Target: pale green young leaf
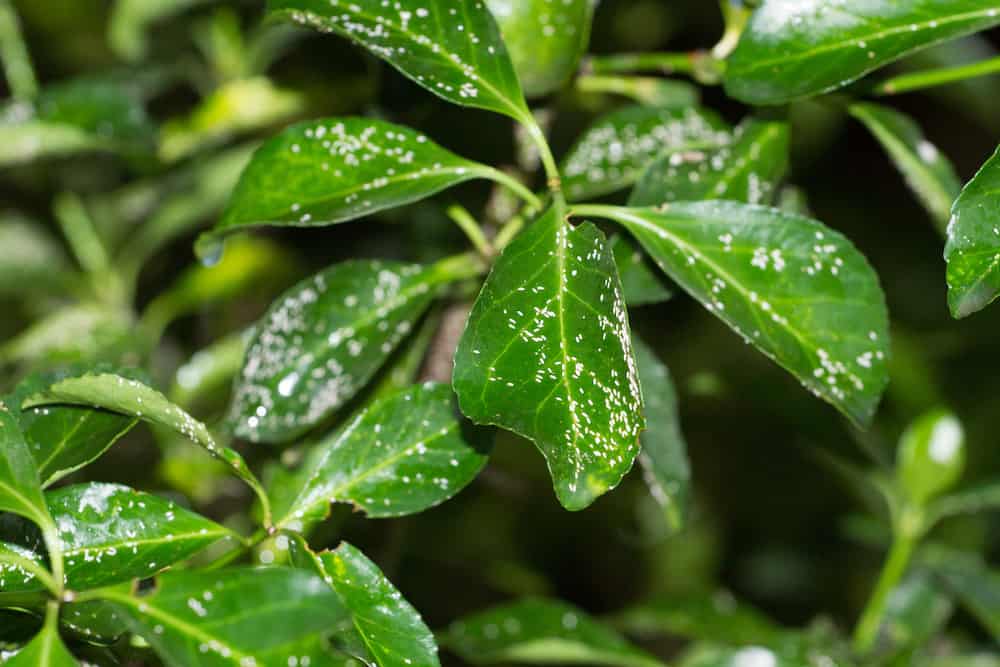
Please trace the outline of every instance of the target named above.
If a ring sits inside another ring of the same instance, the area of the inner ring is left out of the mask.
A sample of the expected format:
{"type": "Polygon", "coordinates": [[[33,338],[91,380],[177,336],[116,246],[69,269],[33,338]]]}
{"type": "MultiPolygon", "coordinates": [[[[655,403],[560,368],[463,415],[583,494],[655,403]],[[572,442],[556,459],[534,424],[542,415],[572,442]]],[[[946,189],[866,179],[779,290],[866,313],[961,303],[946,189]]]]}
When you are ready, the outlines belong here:
{"type": "Polygon", "coordinates": [[[994,0],[785,0],[766,0],[753,14],[738,46],[728,59],[725,77],[726,92],[738,100],[756,105],[776,104],[841,88],[867,74],[908,54],[943,41],[989,28],[1000,23],[1000,5],[994,0]]]}
{"type": "Polygon", "coordinates": [[[592,199],[627,187],[635,183],[645,168],[659,156],[666,154],[683,154],[713,149],[727,144],[730,139],[727,125],[713,112],[696,109],[667,109],[649,106],[629,106],[610,113],[594,122],[580,137],[563,160],[560,169],[563,180],[562,185],[567,197],[578,201],[592,199]]]}
{"type": "Polygon", "coordinates": [[[324,32],[332,32],[356,42],[389,63],[420,86],[453,103],[497,112],[521,121],[530,117],[516,73],[497,25],[485,3],[479,0],[398,0],[390,4],[377,0],[269,0],[268,7],[272,13],[324,32]]]}
{"type": "Polygon", "coordinates": [[[654,206],[674,201],[697,201],[707,199],[739,201],[752,204],[768,204],[773,200],[775,191],[788,168],[790,131],[787,122],[761,120],[751,118],[737,127],[729,144],[704,150],[673,152],[662,155],[645,170],[629,197],[629,206],[654,206]]]}
{"type": "Polygon", "coordinates": [[[556,205],[528,226],[500,255],[478,297],[455,355],[453,382],[463,413],[477,423],[497,425],[533,440],[546,459],[557,496],[565,508],[578,511],[618,484],[631,467],[638,452],[638,437],[644,425],[636,366],[631,346],[627,312],[612,254],[601,231],[587,222],[573,229],[556,205]]]}
{"type": "Polygon", "coordinates": [[[495,18],[525,93],[529,97],[539,97],[559,90],[575,72],[580,59],[587,49],[593,8],[593,0],[564,0],[554,3],[547,0],[487,0],[487,5],[495,18]]]}
{"type": "Polygon", "coordinates": [[[282,442],[301,434],[347,402],[361,390],[410,331],[444,285],[462,275],[450,261],[428,266],[376,260],[353,260],[333,266],[297,284],[279,297],[256,325],[246,351],[242,372],[236,381],[230,414],[237,434],[253,441],[282,442]]]}
{"type": "Polygon", "coordinates": [[[634,335],[632,339],[643,397],[647,427],[640,437],[642,447],[639,458],[647,485],[654,499],[662,508],[671,531],[678,532],[686,522],[689,501],[691,473],[687,455],[687,446],[680,428],[676,392],[668,369],[649,346],[634,335]]]}
{"type": "Polygon", "coordinates": [[[618,271],[624,299],[629,307],[660,303],[671,299],[674,293],[664,277],[655,269],[645,252],[640,249],[626,236],[617,234],[608,239],[618,271]]]}
{"type": "Polygon", "coordinates": [[[335,592],[317,576],[298,569],[272,567],[168,573],[159,577],[155,589],[148,594],[130,595],[114,589],[102,590],[102,597],[115,606],[130,630],[142,636],[169,667],[288,667],[293,657],[300,666],[304,661],[312,667],[331,667],[336,664],[324,645],[324,637],[346,618],[347,613],[335,592]]]}
{"type": "Polygon", "coordinates": [[[443,639],[444,646],[468,662],[476,665],[501,663],[606,665],[612,667],[662,667],[663,663],[653,656],[632,645],[615,632],[578,609],[560,601],[540,599],[528,599],[497,607],[456,621],[449,628],[443,639]]]}
{"type": "Polygon", "coordinates": [[[264,225],[308,227],[335,224],[420,200],[459,183],[477,178],[505,178],[493,168],[464,159],[439,146],[418,131],[377,119],[346,117],[309,121],[290,126],[260,147],[242,173],[225,211],[214,229],[199,239],[199,252],[207,256],[216,252],[219,240],[227,233],[264,225]]]}
{"type": "Polygon", "coordinates": [[[951,207],[961,190],[961,184],[950,161],[926,138],[918,125],[909,116],[890,108],[872,103],[858,103],[850,106],[850,113],[867,127],[882,145],[913,191],[928,211],[940,230],[944,230],[951,214],[951,207]]]}
{"type": "Polygon", "coordinates": [[[954,485],[963,472],[965,460],[965,442],[963,426],[954,414],[939,408],[925,414],[910,424],[900,440],[897,452],[896,469],[898,485],[915,504],[922,506],[954,485]]]}
{"type": "Polygon", "coordinates": [[[427,383],[381,398],[355,417],[341,430],[315,445],[315,455],[310,457],[304,485],[279,525],[293,528],[302,522],[324,517],[329,503],[349,502],[375,519],[416,513],[444,502],[470,483],[486,463],[485,447],[479,442],[468,443],[463,424],[458,419],[450,390],[446,385],[427,383]]]}
{"type": "Polygon", "coordinates": [[[946,278],[948,289],[948,304],[953,317],[962,318],[981,310],[995,300],[1000,292],[1000,205],[995,194],[1000,187],[1000,148],[962,190],[952,209],[952,216],[948,224],[944,257],[947,264],[946,278]]]}
{"type": "Polygon", "coordinates": [[[674,203],[658,209],[581,206],[581,212],[609,217],[625,225],[671,278],[752,345],[796,376],[807,389],[829,402],[858,424],[869,423],[888,380],[887,361],[889,346],[888,315],[878,277],[864,257],[845,237],[816,221],[772,209],[731,202],[674,203]]]}

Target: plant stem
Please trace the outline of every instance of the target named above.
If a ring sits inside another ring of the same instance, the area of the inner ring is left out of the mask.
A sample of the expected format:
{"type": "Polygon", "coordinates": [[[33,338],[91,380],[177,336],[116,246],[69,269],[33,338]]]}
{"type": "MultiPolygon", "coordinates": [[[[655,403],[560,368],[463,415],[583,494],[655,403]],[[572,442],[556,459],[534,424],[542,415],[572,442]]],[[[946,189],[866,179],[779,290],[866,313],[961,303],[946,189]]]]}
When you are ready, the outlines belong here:
{"type": "Polygon", "coordinates": [[[561,187],[561,180],[557,164],[544,133],[533,116],[529,112],[520,120],[537,148],[547,179],[547,186],[556,202],[565,202],[561,187]]]}
{"type": "Polygon", "coordinates": [[[495,249],[499,251],[506,247],[509,243],[525,225],[525,216],[519,214],[510,219],[502,229],[497,234],[493,241],[495,249]]]}
{"type": "Polygon", "coordinates": [[[33,98],[37,94],[38,88],[37,81],[30,57],[23,38],[18,17],[9,0],[0,0],[0,60],[2,60],[5,75],[14,98],[25,100],[33,98]]]}
{"type": "Polygon", "coordinates": [[[687,82],[653,77],[584,74],[576,78],[575,85],[577,90],[583,93],[615,94],[630,98],[641,103],[662,106],[692,106],[697,104],[697,89],[687,82]]]}
{"type": "Polygon", "coordinates": [[[108,255],[91,219],[79,197],[73,193],[65,192],[56,197],[53,208],[64,235],[80,265],[89,273],[97,274],[107,271],[109,264],[108,255]]]}
{"type": "Polygon", "coordinates": [[[905,574],[917,541],[916,537],[908,531],[897,531],[887,558],[872,594],[856,626],[853,639],[854,648],[859,653],[865,653],[871,649],[877,638],[887,607],[890,594],[905,574]]]}
{"type": "Polygon", "coordinates": [[[205,566],[203,570],[213,570],[222,568],[246,554],[273,534],[270,531],[262,527],[249,537],[244,540],[243,544],[238,545],[237,547],[223,554],[218,558],[205,566]]]}
{"type": "Polygon", "coordinates": [[[993,74],[1000,73],[1000,56],[983,61],[954,67],[928,70],[900,75],[889,79],[881,83],[875,90],[875,94],[881,96],[899,94],[928,88],[993,74]]]}
{"type": "Polygon", "coordinates": [[[42,530],[42,534],[49,557],[51,572],[56,594],[61,596],[65,588],[65,580],[62,545],[58,529],[46,512],[46,516],[37,518],[36,522],[42,530]]]}
{"type": "Polygon", "coordinates": [[[529,205],[536,209],[540,209],[542,205],[538,196],[520,182],[502,170],[492,168],[488,168],[484,175],[488,178],[507,188],[529,205]]]}
{"type": "Polygon", "coordinates": [[[752,13],[751,9],[741,4],[737,5],[730,0],[720,0],[720,7],[725,23],[725,30],[722,38],[711,51],[713,57],[719,61],[725,60],[735,49],[744,31],[752,13]]]}
{"type": "Polygon", "coordinates": [[[494,250],[477,221],[473,217],[464,207],[456,204],[449,207],[445,212],[465,234],[476,249],[484,258],[491,258],[494,254],[494,250]]]}
{"type": "Polygon", "coordinates": [[[592,56],[588,61],[588,65],[586,69],[595,74],[612,74],[619,73],[652,72],[667,74],[678,73],[685,73],[690,74],[694,72],[694,60],[699,52],[692,51],[687,53],[652,52],[646,53],[630,53],[600,56],[592,56]]]}

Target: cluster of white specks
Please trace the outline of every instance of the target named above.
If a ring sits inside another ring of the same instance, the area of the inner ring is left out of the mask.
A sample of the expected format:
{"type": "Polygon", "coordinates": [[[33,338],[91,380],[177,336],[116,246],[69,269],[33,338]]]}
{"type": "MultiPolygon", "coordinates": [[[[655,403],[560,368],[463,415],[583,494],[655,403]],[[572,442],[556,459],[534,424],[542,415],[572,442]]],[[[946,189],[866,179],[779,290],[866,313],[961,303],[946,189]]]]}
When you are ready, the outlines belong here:
{"type": "Polygon", "coordinates": [[[335,266],[297,285],[280,298],[257,326],[235,394],[234,415],[243,434],[253,438],[275,432],[293,430],[315,423],[352,397],[412,328],[412,323],[429,301],[435,282],[434,274],[420,266],[374,261],[355,261],[335,266]]]}
{"type": "Polygon", "coordinates": [[[35,588],[39,586],[34,573],[29,569],[23,566],[19,561],[24,560],[33,562],[41,569],[45,569],[41,557],[33,551],[13,544],[4,544],[0,549],[0,591],[14,591],[35,588]]]}
{"type": "Polygon", "coordinates": [[[564,185],[569,196],[579,198],[598,192],[607,192],[632,182],[646,165],[658,155],[669,152],[679,156],[704,156],[701,150],[720,146],[729,142],[730,135],[696,110],[673,111],[644,108],[629,108],[609,115],[587,130],[569,154],[563,167],[564,185]]]}
{"type": "Polygon", "coordinates": [[[446,98],[466,103],[484,93],[496,96],[496,91],[484,81],[478,70],[480,63],[496,52],[500,42],[492,43],[488,26],[492,19],[483,3],[478,1],[462,1],[460,10],[453,6],[445,10],[446,3],[435,0],[380,0],[377,7],[365,6],[346,0],[328,0],[328,6],[308,11],[293,10],[288,13],[292,20],[320,31],[337,33],[363,45],[378,56],[394,64],[428,88],[446,98]]]}
{"type": "Polygon", "coordinates": [[[778,659],[774,652],[769,649],[761,647],[747,647],[736,652],[730,661],[731,667],[777,667],[778,663],[778,659]]]}

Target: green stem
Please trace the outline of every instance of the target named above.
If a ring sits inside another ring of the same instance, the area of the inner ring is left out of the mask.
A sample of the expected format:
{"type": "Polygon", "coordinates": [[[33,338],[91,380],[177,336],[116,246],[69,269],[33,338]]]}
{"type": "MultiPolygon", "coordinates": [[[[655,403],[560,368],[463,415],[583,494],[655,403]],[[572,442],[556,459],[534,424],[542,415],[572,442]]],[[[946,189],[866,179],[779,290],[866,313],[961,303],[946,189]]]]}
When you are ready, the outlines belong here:
{"type": "Polygon", "coordinates": [[[488,168],[484,176],[507,188],[529,205],[536,209],[540,209],[542,204],[537,195],[520,182],[502,170],[492,168],[488,168]]]}
{"type": "Polygon", "coordinates": [[[433,267],[434,271],[447,282],[455,282],[482,275],[488,270],[488,266],[481,257],[471,252],[447,257],[436,262],[433,267]]]}
{"type": "Polygon", "coordinates": [[[538,124],[534,116],[529,113],[520,120],[537,148],[547,179],[547,185],[555,200],[565,202],[561,187],[561,180],[557,164],[543,130],[538,124]]]}
{"type": "Polygon", "coordinates": [[[42,530],[42,534],[49,557],[51,573],[56,595],[61,596],[65,588],[65,578],[62,545],[58,529],[49,516],[37,517],[36,522],[42,530]]]}
{"type": "Polygon", "coordinates": [[[570,215],[576,217],[595,217],[614,220],[617,219],[621,211],[620,207],[606,205],[592,204],[580,204],[571,206],[569,210],[570,215]]]}
{"type": "Polygon", "coordinates": [[[853,639],[854,648],[860,654],[868,652],[875,644],[887,608],[890,595],[905,574],[917,542],[916,536],[907,531],[897,531],[887,558],[872,594],[856,626],[853,639]]]}
{"type": "Polygon", "coordinates": [[[929,70],[900,75],[889,79],[878,86],[874,91],[876,95],[894,95],[933,87],[993,74],[1000,73],[1000,56],[990,59],[975,63],[953,67],[929,70]]]}
{"type": "Polygon", "coordinates": [[[9,0],[0,0],[0,59],[3,63],[5,75],[14,98],[25,100],[33,98],[38,93],[38,85],[29,54],[23,38],[18,17],[9,0]]]}
{"type": "Polygon", "coordinates": [[[737,5],[730,0],[720,0],[720,7],[725,23],[725,31],[720,41],[711,51],[713,57],[719,61],[724,61],[735,49],[745,29],[753,10],[741,4],[737,5]]]}
{"type": "Polygon", "coordinates": [[[86,209],[79,197],[72,193],[66,192],[57,196],[54,203],[54,213],[73,252],[82,267],[91,274],[99,274],[108,270],[109,260],[106,250],[86,209]]]}
{"type": "Polygon", "coordinates": [[[243,556],[271,536],[272,532],[265,528],[260,528],[252,535],[244,540],[243,544],[239,545],[235,548],[223,554],[218,558],[205,566],[203,570],[215,570],[226,566],[243,556]]]}
{"type": "Polygon", "coordinates": [[[588,61],[586,69],[595,74],[612,74],[642,72],[650,72],[667,74],[680,73],[690,74],[694,72],[694,62],[700,52],[694,51],[685,53],[652,52],[648,53],[630,53],[600,56],[592,56],[588,61]]]}
{"type": "MultiPolygon", "coordinates": [[[[579,76],[575,81],[576,89],[583,93],[615,94],[630,98],[643,103],[650,103],[655,101],[660,87],[666,80],[658,78],[610,75],[612,76],[587,74],[579,76]]],[[[691,86],[687,82],[682,86],[691,86]]]]}
{"type": "Polygon", "coordinates": [[[464,207],[456,204],[449,207],[445,212],[465,234],[476,249],[483,257],[488,258],[493,256],[494,250],[477,221],[473,217],[464,207]]]}
{"type": "Polygon", "coordinates": [[[494,247],[498,252],[507,246],[525,225],[525,219],[524,215],[516,215],[508,221],[504,227],[499,231],[494,239],[494,247]]]}

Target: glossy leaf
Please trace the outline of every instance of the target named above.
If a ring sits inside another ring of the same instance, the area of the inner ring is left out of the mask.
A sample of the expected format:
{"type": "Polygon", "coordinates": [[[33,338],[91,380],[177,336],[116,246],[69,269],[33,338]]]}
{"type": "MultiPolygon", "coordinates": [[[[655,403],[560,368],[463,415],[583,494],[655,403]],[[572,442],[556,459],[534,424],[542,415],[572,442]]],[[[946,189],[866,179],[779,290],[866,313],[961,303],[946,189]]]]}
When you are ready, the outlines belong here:
{"type": "Polygon", "coordinates": [[[943,230],[950,217],[952,204],[960,193],[961,184],[950,161],[926,138],[918,125],[906,115],[887,107],[871,103],[859,103],[850,106],[850,113],[867,127],[881,144],[905,178],[909,186],[921,201],[939,227],[943,230]]]}
{"type": "Polygon", "coordinates": [[[928,510],[927,522],[931,525],[946,518],[958,515],[1000,510],[1000,482],[992,481],[969,488],[956,491],[935,500],[929,505],[928,510]]]}
{"type": "Polygon", "coordinates": [[[418,613],[385,576],[380,569],[359,550],[343,541],[336,550],[315,554],[308,554],[314,568],[336,591],[349,614],[367,654],[366,659],[373,660],[380,667],[433,667],[439,665],[437,645],[433,635],[418,613]]]}
{"type": "Polygon", "coordinates": [[[115,151],[135,156],[151,152],[155,129],[139,101],[126,88],[111,81],[79,80],[55,85],[43,91],[34,102],[15,101],[0,108],[0,166],[23,163],[43,157],[95,151],[115,151]]]}
{"type": "Polygon", "coordinates": [[[1000,212],[995,194],[1000,187],[1000,148],[962,190],[952,209],[952,216],[947,228],[947,239],[944,255],[947,265],[948,304],[953,317],[962,318],[979,311],[995,300],[1000,290],[1000,212]]]}
{"type": "Polygon", "coordinates": [[[752,16],[739,44],[728,60],[725,79],[727,93],[738,100],[756,105],[781,104],[794,99],[831,91],[844,86],[871,72],[908,54],[942,41],[989,28],[1000,23],[1000,8],[994,0],[845,0],[838,2],[823,0],[765,0],[752,16]]]}
{"type": "MultiPolygon", "coordinates": [[[[60,630],[68,636],[93,644],[112,645],[128,632],[117,609],[109,603],[102,600],[90,600],[63,604],[60,610],[60,630]]],[[[131,590],[132,581],[119,586],[126,594],[131,590]]]]}
{"type": "Polygon", "coordinates": [[[896,651],[919,648],[934,638],[947,623],[952,615],[954,606],[950,598],[926,571],[920,570],[910,575],[892,591],[888,599],[883,627],[885,635],[890,639],[896,651]]]}
{"type": "Polygon", "coordinates": [[[525,93],[529,97],[543,96],[559,90],[575,72],[580,58],[587,51],[593,0],[562,0],[555,2],[548,0],[487,0],[487,5],[495,18],[525,93]]]}
{"type": "Polygon", "coordinates": [[[670,277],[750,343],[796,376],[808,390],[828,401],[860,425],[869,423],[888,380],[886,365],[889,345],[888,318],[883,294],[874,270],[846,238],[816,221],[771,209],[729,202],[675,203],[661,209],[632,209],[588,206],[625,225],[670,277]],[[848,330],[842,326],[843,321],[852,323],[848,330]]]}
{"type": "Polygon", "coordinates": [[[617,667],[655,667],[663,664],[653,656],[633,646],[612,630],[600,624],[581,611],[565,603],[553,600],[528,599],[488,610],[457,621],[450,626],[444,638],[445,646],[471,664],[487,664],[502,663],[607,665],[617,667]]]}
{"type": "Polygon", "coordinates": [[[645,168],[658,157],[664,154],[683,154],[717,148],[728,143],[730,138],[726,124],[712,112],[695,109],[667,109],[645,106],[631,106],[613,112],[599,119],[583,133],[564,159],[560,167],[565,195],[573,200],[587,200],[617,191],[634,184],[645,168]]]}
{"type": "Polygon", "coordinates": [[[782,629],[754,608],[736,599],[728,591],[718,591],[713,593],[695,594],[684,596],[660,597],[629,607],[615,616],[615,626],[639,637],[672,636],[688,639],[734,645],[753,643],[768,643],[776,639],[782,629]]]}
{"type": "Polygon", "coordinates": [[[309,121],[290,126],[258,149],[241,175],[227,208],[217,226],[199,240],[199,253],[213,255],[220,238],[225,234],[251,227],[266,225],[307,227],[329,225],[372,214],[384,209],[412,203],[459,183],[476,178],[497,178],[496,170],[460,157],[442,148],[417,131],[376,119],[349,117],[309,121]]]}
{"type": "Polygon", "coordinates": [[[6,667],[77,667],[79,664],[66,647],[60,638],[57,626],[54,622],[46,622],[39,634],[22,649],[3,663],[6,667]]]}
{"type": "Polygon", "coordinates": [[[785,122],[750,119],[739,126],[734,132],[731,143],[715,148],[670,153],[662,155],[647,168],[631,193],[629,200],[629,206],[654,206],[673,201],[697,201],[706,199],[731,200],[755,204],[769,204],[773,199],[777,186],[787,170],[789,155],[789,126],[785,122]]]}
{"type": "Polygon", "coordinates": [[[444,99],[456,104],[490,110],[521,120],[530,117],[514,68],[495,21],[485,3],[475,0],[402,0],[389,4],[376,0],[360,0],[356,2],[320,0],[269,0],[269,10],[302,25],[337,34],[352,40],[388,62],[416,83],[444,99]]]}
{"type": "Polygon", "coordinates": [[[124,310],[93,303],[74,303],[58,309],[34,322],[26,329],[0,345],[0,361],[39,365],[43,367],[60,363],[71,363],[116,357],[123,347],[127,346],[129,332],[134,324],[131,314],[124,310]]]}
{"type": "Polygon", "coordinates": [[[922,416],[909,426],[901,439],[897,455],[897,475],[900,486],[914,503],[921,505],[952,487],[961,475],[965,463],[964,432],[962,425],[954,415],[943,410],[936,410],[922,416]]]}
{"type": "MultiPolygon", "coordinates": [[[[34,590],[38,588],[39,579],[44,580],[47,572],[45,564],[41,555],[31,549],[12,543],[0,542],[0,592],[11,592],[23,590],[34,590]]],[[[54,580],[49,582],[54,584],[54,580]]]]}
{"type": "Polygon", "coordinates": [[[151,594],[133,596],[114,590],[105,591],[104,597],[118,609],[130,629],[143,637],[168,666],[175,667],[286,667],[290,664],[309,664],[313,667],[327,667],[335,664],[323,645],[323,637],[346,617],[346,612],[337,596],[319,577],[301,570],[286,568],[248,568],[212,571],[169,573],[158,578],[155,590],[151,594]]]}
{"type": "Polygon", "coordinates": [[[636,367],[631,345],[627,314],[613,257],[602,232],[588,222],[573,229],[554,206],[506,247],[495,264],[476,301],[455,355],[453,382],[463,413],[477,423],[497,425],[533,440],[546,459],[558,499],[567,509],[580,510],[619,483],[638,455],[638,437],[644,425],[636,367]]]}
{"type": "Polygon", "coordinates": [[[329,503],[347,501],[374,518],[399,516],[419,512],[447,500],[468,484],[485,464],[487,456],[466,441],[454,409],[451,391],[446,385],[427,383],[390,395],[375,402],[339,431],[316,445],[316,450],[306,482],[280,525],[293,526],[299,522],[325,516],[329,503]]]}
{"type": "MultiPolygon", "coordinates": [[[[67,586],[75,590],[95,588],[147,577],[189,557],[220,539],[233,536],[231,532],[209,520],[179,506],[171,501],[115,484],[88,483],[59,488],[46,494],[49,511],[58,528],[63,550],[67,586]]],[[[42,585],[36,580],[18,584],[14,590],[37,590],[42,585]]],[[[27,541],[31,535],[27,533],[23,536],[27,541]]]]}
{"type": "Polygon", "coordinates": [[[218,445],[206,426],[172,403],[161,393],[136,380],[109,373],[93,373],[61,379],[26,399],[22,405],[22,409],[53,404],[65,404],[91,406],[138,418],[155,425],[176,431],[224,462],[249,486],[266,505],[266,496],[262,487],[241,456],[232,449],[218,445]]]}
{"type": "Polygon", "coordinates": [[[921,555],[921,560],[943,581],[945,585],[992,636],[995,641],[1000,637],[1000,573],[992,570],[976,555],[945,548],[930,548],[921,555]]]}
{"type": "Polygon", "coordinates": [[[9,512],[32,520],[37,523],[52,524],[48,515],[35,463],[20,431],[15,418],[3,402],[0,402],[0,512],[9,512]]]}
{"type": "Polygon", "coordinates": [[[355,260],[337,264],[299,283],[279,297],[255,327],[235,389],[230,413],[237,434],[253,441],[283,442],[300,434],[343,405],[364,387],[408,333],[444,284],[456,276],[447,263],[428,266],[373,260],[355,260]]]}
{"type": "Polygon", "coordinates": [[[639,455],[639,461],[642,466],[645,480],[653,497],[662,508],[671,531],[675,532],[681,529],[685,523],[688,509],[691,473],[687,455],[687,446],[680,428],[676,393],[668,368],[644,342],[634,336],[632,340],[635,352],[640,383],[642,390],[647,427],[640,437],[642,449],[639,455]]]}
{"type": "Polygon", "coordinates": [[[673,290],[668,286],[667,282],[651,263],[647,255],[625,236],[615,235],[609,241],[621,282],[623,295],[626,304],[631,307],[664,302],[673,297],[673,290]]]}

